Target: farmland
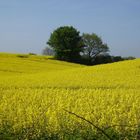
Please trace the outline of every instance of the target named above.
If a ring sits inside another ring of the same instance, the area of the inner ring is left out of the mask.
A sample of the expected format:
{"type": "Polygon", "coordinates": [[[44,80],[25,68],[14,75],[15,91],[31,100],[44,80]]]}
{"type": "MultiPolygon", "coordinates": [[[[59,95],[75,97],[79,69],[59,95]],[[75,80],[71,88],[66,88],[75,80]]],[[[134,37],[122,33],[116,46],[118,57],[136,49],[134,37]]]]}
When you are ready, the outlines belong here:
{"type": "Polygon", "coordinates": [[[138,139],[140,131],[140,59],[125,61],[109,64],[94,66],[86,66],[54,60],[52,58],[45,56],[41,56],[17,54],[12,54],[0,53],[0,139],[9,140],[32,140],[39,139],[43,140],[48,139],[78,139],[82,140],[87,139],[98,139],[102,140],[111,139],[138,139]]]}

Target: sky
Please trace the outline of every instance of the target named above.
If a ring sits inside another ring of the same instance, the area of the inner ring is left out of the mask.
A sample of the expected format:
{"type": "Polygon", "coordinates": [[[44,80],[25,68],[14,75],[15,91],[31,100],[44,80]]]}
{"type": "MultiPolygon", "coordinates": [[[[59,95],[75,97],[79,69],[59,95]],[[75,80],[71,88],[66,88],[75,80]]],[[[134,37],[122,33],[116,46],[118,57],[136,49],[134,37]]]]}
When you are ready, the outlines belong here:
{"type": "Polygon", "coordinates": [[[23,53],[34,53],[41,54],[43,49],[46,47],[46,43],[49,38],[51,33],[57,28],[61,26],[72,26],[82,33],[95,33],[101,37],[104,43],[107,43],[110,49],[110,54],[112,55],[131,56],[140,57],[140,0],[0,0],[0,52],[23,53]]]}

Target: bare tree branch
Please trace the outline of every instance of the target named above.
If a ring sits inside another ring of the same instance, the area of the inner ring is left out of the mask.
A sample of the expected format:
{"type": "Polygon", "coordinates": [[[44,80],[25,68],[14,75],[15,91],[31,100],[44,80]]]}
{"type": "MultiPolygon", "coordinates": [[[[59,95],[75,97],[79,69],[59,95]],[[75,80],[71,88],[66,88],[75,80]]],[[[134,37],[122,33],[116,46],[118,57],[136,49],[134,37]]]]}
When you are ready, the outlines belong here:
{"type": "Polygon", "coordinates": [[[105,132],[105,131],[100,128],[99,127],[95,125],[91,122],[83,117],[80,116],[76,114],[65,109],[63,109],[64,111],[70,114],[75,116],[80,119],[81,119],[87,122],[97,129],[99,131],[103,133],[101,134],[103,134],[110,140],[114,140],[106,133],[105,132]]]}

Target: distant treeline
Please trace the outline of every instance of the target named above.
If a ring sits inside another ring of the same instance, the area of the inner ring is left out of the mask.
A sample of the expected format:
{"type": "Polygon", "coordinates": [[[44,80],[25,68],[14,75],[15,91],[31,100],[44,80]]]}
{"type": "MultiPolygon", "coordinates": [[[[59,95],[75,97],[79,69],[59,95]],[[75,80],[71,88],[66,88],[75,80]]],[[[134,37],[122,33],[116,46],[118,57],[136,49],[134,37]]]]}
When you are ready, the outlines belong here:
{"type": "MultiPolygon", "coordinates": [[[[136,58],[132,56],[125,57],[119,56],[112,56],[107,53],[103,54],[101,54],[97,56],[96,57],[94,60],[95,61],[90,61],[89,58],[83,55],[79,61],[77,59],[76,63],[78,63],[86,65],[92,65],[103,64],[117,62],[127,60],[132,60],[136,58]]],[[[42,54],[44,55],[55,56],[55,53],[53,49],[49,47],[47,47],[43,50],[42,54]]]]}
{"type": "Polygon", "coordinates": [[[88,33],[84,33],[81,35],[80,36],[80,32],[75,29],[74,27],[70,26],[64,26],[56,29],[51,35],[47,43],[48,46],[43,50],[43,54],[46,55],[53,55],[55,59],[71,62],[83,64],[88,65],[92,65],[108,63],[116,62],[126,60],[130,60],[135,58],[133,57],[127,57],[115,56],[111,56],[109,53],[109,48],[107,44],[103,42],[101,37],[94,33],[90,34],[88,33]]]}
{"type": "Polygon", "coordinates": [[[88,65],[92,65],[103,64],[117,62],[127,60],[131,60],[136,58],[129,56],[131,57],[124,57],[118,56],[104,55],[100,55],[98,56],[97,56],[93,62],[89,62],[89,64],[86,58],[85,60],[84,57],[81,62],[83,64],[88,65]]]}

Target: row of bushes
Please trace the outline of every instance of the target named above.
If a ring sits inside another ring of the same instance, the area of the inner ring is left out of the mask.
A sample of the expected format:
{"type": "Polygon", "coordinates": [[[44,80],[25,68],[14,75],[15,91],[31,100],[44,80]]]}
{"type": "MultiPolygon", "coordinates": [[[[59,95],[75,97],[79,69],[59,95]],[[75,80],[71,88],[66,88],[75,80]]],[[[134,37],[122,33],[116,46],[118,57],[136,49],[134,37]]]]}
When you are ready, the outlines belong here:
{"type": "MultiPolygon", "coordinates": [[[[103,64],[115,62],[127,60],[132,60],[136,58],[131,56],[127,57],[115,56],[110,56],[109,54],[107,55],[98,55],[92,62],[88,57],[84,56],[80,57],[82,58],[77,59],[76,63],[78,63],[86,65],[92,65],[103,64]]],[[[27,58],[31,55],[38,55],[34,53],[30,53],[28,54],[20,54],[16,56],[22,58],[27,58]]],[[[45,55],[53,55],[54,53],[51,49],[51,54],[49,50],[49,54],[48,52],[42,53],[45,55]]]]}
{"type": "Polygon", "coordinates": [[[103,64],[116,62],[121,61],[128,60],[132,60],[136,58],[131,56],[127,57],[116,56],[104,55],[100,55],[98,56],[92,61],[88,60],[88,58],[84,57],[82,57],[80,61],[79,62],[79,63],[87,65],[92,65],[103,64]]]}

